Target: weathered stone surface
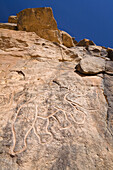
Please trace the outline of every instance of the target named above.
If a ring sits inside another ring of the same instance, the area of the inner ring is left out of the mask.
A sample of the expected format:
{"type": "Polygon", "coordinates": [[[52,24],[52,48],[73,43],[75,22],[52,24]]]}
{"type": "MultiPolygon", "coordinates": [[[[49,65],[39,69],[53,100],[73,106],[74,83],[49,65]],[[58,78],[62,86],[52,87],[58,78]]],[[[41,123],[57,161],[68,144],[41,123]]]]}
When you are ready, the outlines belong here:
{"type": "Polygon", "coordinates": [[[77,68],[77,70],[81,72],[81,73],[88,74],[95,74],[105,71],[105,60],[101,58],[95,57],[85,57],[85,58],[81,60],[77,68]]]}
{"type": "Polygon", "coordinates": [[[66,46],[67,47],[74,47],[73,39],[72,38],[69,34],[64,31],[60,31],[62,39],[62,44],[66,46]]]}
{"type": "Polygon", "coordinates": [[[88,39],[84,39],[82,40],[75,45],[78,46],[86,46],[86,47],[90,45],[94,45],[96,44],[92,41],[88,39]]]}
{"type": "MultiPolygon", "coordinates": [[[[111,134],[113,138],[113,75],[106,75],[105,73],[104,80],[104,94],[106,98],[107,103],[108,103],[107,118],[107,123],[109,131],[111,134]]],[[[111,72],[111,69],[110,70],[111,72]]]]}
{"type": "Polygon", "coordinates": [[[30,32],[34,32],[39,36],[42,38],[46,39],[50,41],[59,43],[65,45],[67,47],[74,47],[73,39],[72,38],[69,34],[64,31],[62,31],[58,30],[56,21],[55,20],[53,16],[53,13],[51,8],[50,7],[47,7],[43,8],[34,8],[26,9],[22,11],[17,14],[18,20],[18,30],[21,30],[30,32]]]}
{"type": "Polygon", "coordinates": [[[59,42],[59,35],[58,31],[57,24],[53,16],[53,13],[51,8],[49,7],[45,7],[43,8],[33,8],[25,9],[18,13],[17,15],[18,19],[18,23],[17,24],[18,26],[18,30],[28,31],[30,32],[34,32],[42,38],[48,39],[48,40],[52,41],[59,42]]]}
{"type": "Polygon", "coordinates": [[[35,30],[36,28],[37,32],[39,28],[44,29],[57,30],[57,24],[53,16],[53,13],[51,8],[49,7],[46,7],[42,8],[31,8],[25,9],[20,12],[17,14],[18,20],[18,28],[21,30],[25,29],[27,31],[31,31],[35,30]],[[31,24],[30,22],[31,20],[31,24]],[[31,30],[32,28],[33,30],[31,30]]]}
{"type": "Polygon", "coordinates": [[[31,32],[17,31],[10,30],[0,29],[0,44],[1,54],[6,55],[16,56],[18,57],[29,58],[33,57],[37,59],[38,60],[46,60],[47,58],[50,59],[64,61],[73,61],[80,60],[80,59],[75,50],[73,50],[69,49],[62,45],[56,44],[58,43],[53,43],[49,41],[42,39],[35,33],[31,32]]]}
{"type": "Polygon", "coordinates": [[[80,75],[75,72],[75,67],[79,62],[80,57],[84,59],[84,56],[88,55],[88,51],[83,47],[66,48],[65,46],[42,39],[34,33],[29,32],[0,29],[0,163],[1,169],[22,170],[93,170],[113,170],[113,142],[112,117],[113,93],[112,89],[113,85],[108,83],[112,80],[112,76],[106,75],[105,79],[96,75],[94,76],[90,76],[80,75]]]}
{"type": "Polygon", "coordinates": [[[106,48],[105,50],[103,47],[94,45],[90,45],[88,48],[88,51],[92,54],[89,54],[95,56],[100,57],[107,58],[108,53],[106,48]]]}
{"type": "Polygon", "coordinates": [[[40,29],[40,34],[38,34],[39,36],[50,41],[54,42],[61,43],[61,38],[60,31],[58,30],[52,30],[46,29],[42,29],[41,31],[40,29]]]}
{"type": "Polygon", "coordinates": [[[113,61],[106,61],[106,65],[105,69],[106,73],[111,74],[113,74],[113,61]]]}
{"type": "Polygon", "coordinates": [[[17,24],[11,23],[0,23],[0,28],[8,29],[13,30],[17,30],[17,24]]]}
{"type": "Polygon", "coordinates": [[[9,16],[8,21],[8,23],[16,23],[17,25],[17,16],[9,16]]]}

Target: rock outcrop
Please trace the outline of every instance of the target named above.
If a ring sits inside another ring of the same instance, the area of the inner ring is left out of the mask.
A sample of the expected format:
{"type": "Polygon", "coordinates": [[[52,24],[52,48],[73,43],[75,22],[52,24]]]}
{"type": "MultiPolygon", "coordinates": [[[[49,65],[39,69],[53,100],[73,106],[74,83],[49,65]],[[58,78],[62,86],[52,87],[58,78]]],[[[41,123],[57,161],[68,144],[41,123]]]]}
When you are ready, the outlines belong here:
{"type": "Polygon", "coordinates": [[[88,39],[84,39],[82,40],[75,45],[80,46],[86,46],[86,47],[90,45],[94,45],[96,44],[92,41],[88,39]]]}
{"type": "Polygon", "coordinates": [[[52,9],[48,7],[43,7],[45,8],[31,8],[22,10],[22,11],[17,14],[18,20],[18,24],[17,22],[18,28],[18,30],[21,30],[30,32],[34,32],[42,38],[44,38],[51,41],[60,43],[60,33],[57,27],[57,24],[53,16],[53,14],[52,9]]]}
{"type": "Polygon", "coordinates": [[[25,9],[18,13],[17,15],[18,19],[18,24],[17,22],[18,28],[18,30],[21,30],[30,32],[34,32],[39,36],[42,38],[46,39],[50,41],[60,43],[66,46],[67,47],[73,47],[74,45],[72,37],[67,33],[63,31],[58,30],[56,20],[54,18],[52,10],[50,7],[46,7],[42,8],[35,8],[25,9]]]}
{"type": "Polygon", "coordinates": [[[17,16],[9,16],[8,21],[8,23],[13,23],[17,24],[17,18],[18,20],[17,16]]]}
{"type": "Polygon", "coordinates": [[[66,46],[67,47],[74,47],[74,43],[72,38],[69,34],[64,31],[60,31],[60,33],[62,38],[61,41],[62,39],[62,44],[66,46]]]}
{"type": "MultiPolygon", "coordinates": [[[[113,170],[113,62],[109,55],[108,49],[94,45],[83,46],[76,46],[71,48],[65,47],[66,39],[64,45],[57,42],[52,42],[39,36],[34,32],[19,31],[4,29],[0,28],[0,167],[4,170],[60,170],[113,170]]],[[[71,42],[71,37],[69,41],[71,42]]]]}

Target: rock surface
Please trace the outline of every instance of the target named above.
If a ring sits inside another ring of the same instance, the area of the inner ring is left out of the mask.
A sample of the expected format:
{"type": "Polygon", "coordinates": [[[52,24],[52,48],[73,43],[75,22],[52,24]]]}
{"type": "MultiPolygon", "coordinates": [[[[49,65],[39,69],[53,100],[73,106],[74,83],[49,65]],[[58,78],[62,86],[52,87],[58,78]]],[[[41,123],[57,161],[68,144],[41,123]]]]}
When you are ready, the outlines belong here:
{"type": "Polygon", "coordinates": [[[0,23],[0,28],[8,29],[13,30],[17,30],[17,24],[11,23],[0,23]]]}
{"type": "Polygon", "coordinates": [[[107,60],[105,69],[106,73],[107,73],[112,75],[113,73],[113,61],[108,61],[107,60]]]}
{"type": "Polygon", "coordinates": [[[17,16],[9,16],[8,21],[8,23],[13,23],[17,24],[17,18],[18,20],[17,16]]]}
{"type": "Polygon", "coordinates": [[[77,66],[77,70],[81,72],[81,73],[88,74],[95,74],[100,73],[104,71],[105,71],[105,59],[104,59],[97,57],[88,57],[86,56],[85,58],[81,60],[78,67],[77,66]]]}
{"type": "Polygon", "coordinates": [[[18,30],[28,31],[30,32],[34,32],[42,38],[43,38],[47,39],[51,41],[60,42],[59,40],[60,36],[58,31],[57,24],[53,16],[53,13],[51,8],[49,7],[45,7],[43,8],[33,8],[25,9],[20,12],[17,14],[18,20],[18,30]]]}
{"type": "Polygon", "coordinates": [[[75,45],[78,46],[85,46],[94,45],[96,44],[92,41],[88,39],[84,39],[82,40],[75,45]]]}
{"type": "Polygon", "coordinates": [[[42,38],[46,39],[50,41],[59,43],[65,45],[67,47],[73,47],[74,45],[72,37],[67,33],[63,31],[58,30],[56,20],[54,18],[52,10],[50,7],[45,7],[43,8],[33,8],[25,9],[20,12],[17,14],[18,20],[18,30],[26,31],[30,32],[34,32],[39,36],[42,38]]]}
{"type": "Polygon", "coordinates": [[[112,62],[107,54],[107,49],[102,49],[101,47],[89,46],[88,50],[83,46],[79,46],[68,48],[55,42],[53,43],[47,40],[40,38],[37,34],[32,32],[18,31],[4,29],[0,29],[0,165],[2,170],[74,170],[113,170],[113,85],[112,62]],[[89,75],[83,73],[79,74],[75,69],[76,66],[84,61],[88,62],[85,69],[93,69],[93,72],[97,73],[105,69],[101,74],[89,75]]]}
{"type": "Polygon", "coordinates": [[[69,34],[64,31],[60,31],[60,33],[62,37],[62,44],[66,46],[67,47],[74,47],[74,43],[72,38],[69,34]]]}

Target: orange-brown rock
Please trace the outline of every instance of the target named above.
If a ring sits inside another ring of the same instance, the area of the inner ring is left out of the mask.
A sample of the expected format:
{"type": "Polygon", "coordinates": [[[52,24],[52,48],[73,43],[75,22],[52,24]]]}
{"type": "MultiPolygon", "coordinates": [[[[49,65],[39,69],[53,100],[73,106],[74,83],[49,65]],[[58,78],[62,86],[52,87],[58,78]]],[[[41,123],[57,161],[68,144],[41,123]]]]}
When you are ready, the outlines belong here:
{"type": "Polygon", "coordinates": [[[96,44],[92,41],[88,39],[84,39],[82,40],[75,45],[78,46],[86,46],[86,47],[90,45],[94,45],[96,44]]]}
{"type": "Polygon", "coordinates": [[[56,21],[55,21],[52,10],[50,7],[47,7],[43,8],[35,8],[25,9],[17,14],[18,20],[18,30],[21,30],[30,32],[34,32],[39,36],[42,38],[46,39],[50,41],[59,43],[65,45],[67,47],[73,47],[74,45],[72,37],[67,33],[63,31],[58,30],[56,21]]]}
{"type": "Polygon", "coordinates": [[[53,13],[51,8],[49,7],[46,7],[42,8],[33,8],[25,9],[17,14],[18,20],[18,30],[28,31],[30,32],[34,32],[42,38],[44,38],[54,42],[55,40],[55,42],[59,42],[59,34],[56,21],[55,20],[53,16],[53,13]]]}
{"type": "Polygon", "coordinates": [[[66,46],[67,47],[74,47],[73,39],[68,33],[64,31],[60,31],[60,32],[62,39],[62,44],[66,46]]]}
{"type": "Polygon", "coordinates": [[[9,16],[8,21],[8,23],[16,23],[17,25],[17,16],[9,16]]]}

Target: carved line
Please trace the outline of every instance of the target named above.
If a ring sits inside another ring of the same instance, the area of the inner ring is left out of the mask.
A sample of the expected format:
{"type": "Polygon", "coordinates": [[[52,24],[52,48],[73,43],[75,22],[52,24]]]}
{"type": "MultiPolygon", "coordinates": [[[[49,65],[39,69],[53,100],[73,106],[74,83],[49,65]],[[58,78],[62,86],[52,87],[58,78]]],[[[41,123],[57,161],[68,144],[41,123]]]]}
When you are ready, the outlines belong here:
{"type": "Polygon", "coordinates": [[[12,128],[13,140],[13,145],[11,149],[11,154],[14,155],[18,154],[26,150],[27,145],[26,140],[28,135],[32,129],[36,120],[37,116],[37,106],[36,104],[36,109],[35,118],[33,123],[31,127],[27,132],[24,139],[24,145],[23,149],[22,149],[19,151],[14,152],[15,147],[16,143],[16,134],[14,126],[16,120],[19,112],[22,107],[35,99],[37,97],[34,98],[30,100],[30,99],[25,103],[22,105],[20,107],[17,112],[13,122],[12,124],[12,128]]]}
{"type": "MultiPolygon", "coordinates": [[[[16,143],[16,135],[14,125],[17,118],[19,112],[21,108],[25,105],[30,102],[30,98],[27,102],[20,106],[20,107],[17,112],[14,120],[12,125],[13,141],[13,145],[11,153],[14,155],[18,154],[26,150],[27,146],[27,137],[32,129],[33,129],[34,133],[38,138],[40,143],[42,143],[40,139],[40,137],[37,133],[36,131],[35,124],[37,117],[42,118],[40,119],[45,119],[47,120],[46,131],[46,132],[52,136],[54,135],[48,131],[49,122],[49,118],[52,117],[54,118],[52,119],[58,120],[56,121],[60,124],[59,120],[55,117],[55,114],[59,111],[63,111],[64,114],[67,121],[70,122],[70,125],[68,127],[64,128],[61,129],[66,129],[71,126],[71,122],[70,121],[67,116],[67,115],[63,109],[56,107],[54,107],[58,110],[48,116],[44,117],[42,116],[38,116],[37,113],[37,104],[36,106],[36,110],[35,117],[34,121],[32,125],[25,135],[24,140],[24,146],[21,150],[14,152],[14,150],[16,143]]],[[[86,116],[84,112],[82,111],[81,111],[84,115],[84,120],[81,122],[77,122],[74,117],[73,114],[70,113],[70,115],[75,123],[78,124],[83,124],[85,120],[85,116],[86,116]]],[[[67,102],[73,107],[77,107],[75,106],[79,104],[77,104],[74,106],[71,101],[66,98],[69,93],[67,93],[66,95],[65,93],[64,100],[67,102]]],[[[80,104],[79,107],[82,107],[80,104]]],[[[51,140],[49,142],[53,139],[51,137],[51,140]]],[[[31,101],[34,100],[33,98],[31,101]]]]}
{"type": "MultiPolygon", "coordinates": [[[[51,137],[50,141],[46,142],[47,143],[51,142],[52,140],[52,135],[48,130],[49,123],[49,119],[43,118],[39,116],[36,116],[42,119],[46,119],[47,121],[46,129],[46,133],[50,134],[51,137]]],[[[37,134],[37,131],[35,125],[34,128],[33,127],[35,135],[38,137],[39,141],[39,143],[44,144],[46,143],[42,143],[40,137],[41,136],[37,134]]]]}
{"type": "MultiPolygon", "coordinates": [[[[77,122],[74,117],[72,113],[69,113],[71,116],[73,120],[76,124],[80,125],[84,124],[86,116],[86,114],[82,111],[78,110],[84,114],[84,118],[82,122],[77,122]]],[[[69,93],[68,93],[64,96],[64,100],[68,102],[74,109],[75,107],[77,111],[76,105],[78,105],[76,102],[74,106],[70,100],[66,98],[69,93]]],[[[81,107],[80,104],[79,106],[81,107]]]]}

